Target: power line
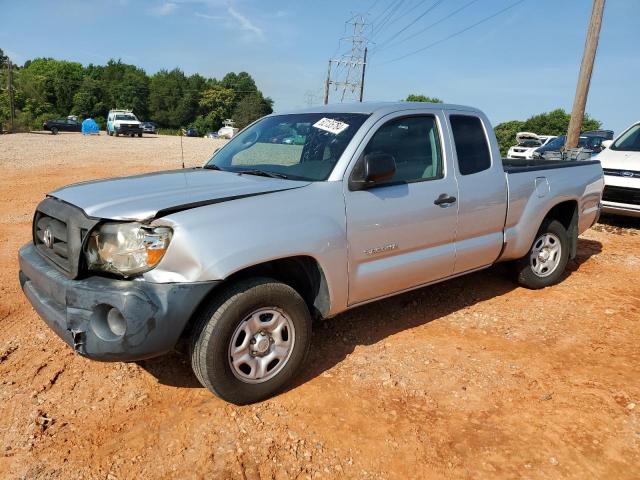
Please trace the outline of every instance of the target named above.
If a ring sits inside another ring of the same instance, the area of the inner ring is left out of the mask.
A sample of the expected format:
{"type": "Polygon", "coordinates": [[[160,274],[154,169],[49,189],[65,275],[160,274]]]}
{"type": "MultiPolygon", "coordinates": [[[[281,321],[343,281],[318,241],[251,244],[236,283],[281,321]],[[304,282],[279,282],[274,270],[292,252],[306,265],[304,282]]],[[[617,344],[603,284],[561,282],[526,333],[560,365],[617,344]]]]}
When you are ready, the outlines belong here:
{"type": "Polygon", "coordinates": [[[421,14],[414,19],[407,25],[389,38],[384,42],[380,45],[384,45],[384,43],[388,43],[396,38],[401,34],[420,20],[434,9],[445,0],[437,0],[421,14]]]}
{"type": "Polygon", "coordinates": [[[472,0],[445,16],[435,22],[430,24],[424,28],[396,42],[389,45],[381,45],[380,47],[376,48],[375,53],[379,53],[380,51],[385,49],[394,47],[421,34],[430,29],[449,19],[478,1],[480,0],[472,0]]]}
{"type": "Polygon", "coordinates": [[[392,3],[391,6],[392,7],[389,12],[384,18],[379,25],[375,26],[375,24],[372,29],[372,38],[376,37],[383,30],[388,26],[388,23],[393,16],[398,12],[405,0],[396,0],[396,2],[392,3]]]}
{"type": "Polygon", "coordinates": [[[439,40],[432,43],[424,47],[396,58],[381,63],[380,65],[383,65],[395,62],[424,51],[470,30],[481,24],[486,22],[524,2],[526,0],[519,0],[514,3],[475,23],[467,27],[439,40]]]}
{"type": "Polygon", "coordinates": [[[374,10],[374,9],[379,2],[379,0],[374,0],[373,4],[369,7],[368,12],[369,13],[374,10]]]}
{"type": "Polygon", "coordinates": [[[420,1],[407,10],[405,13],[398,16],[387,25],[389,26],[395,23],[402,18],[406,17],[408,15],[415,10],[424,4],[428,0],[420,0],[420,1]]]}
{"type": "Polygon", "coordinates": [[[372,25],[376,25],[379,19],[380,20],[394,5],[394,4],[398,2],[400,0],[395,0],[389,4],[383,11],[372,20],[372,25]]]}

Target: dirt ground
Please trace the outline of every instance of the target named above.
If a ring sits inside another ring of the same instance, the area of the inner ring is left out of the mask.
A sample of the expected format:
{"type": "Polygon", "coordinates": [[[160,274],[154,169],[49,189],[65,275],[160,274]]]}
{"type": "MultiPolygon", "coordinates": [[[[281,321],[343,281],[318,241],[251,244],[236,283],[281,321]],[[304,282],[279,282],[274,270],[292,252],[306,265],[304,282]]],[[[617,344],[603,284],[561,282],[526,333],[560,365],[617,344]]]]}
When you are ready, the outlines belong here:
{"type": "MultiPolygon", "coordinates": [[[[0,264],[4,269],[0,282],[0,478],[84,479],[173,478],[234,478],[242,479],[333,478],[446,479],[513,478],[638,479],[640,467],[640,221],[608,219],[580,237],[577,260],[571,262],[564,282],[540,292],[515,287],[505,265],[365,306],[316,326],[310,358],[300,378],[287,392],[260,404],[239,408],[219,400],[198,384],[184,355],[178,353],[139,363],[97,363],[78,356],[46,328],[20,292],[16,250],[30,239],[30,221],[35,206],[48,190],[79,180],[180,167],[180,145],[178,137],[113,138],[102,136],[17,134],[0,136],[0,264]]],[[[216,140],[184,138],[184,156],[186,165],[202,164],[218,145],[216,140]]]]}

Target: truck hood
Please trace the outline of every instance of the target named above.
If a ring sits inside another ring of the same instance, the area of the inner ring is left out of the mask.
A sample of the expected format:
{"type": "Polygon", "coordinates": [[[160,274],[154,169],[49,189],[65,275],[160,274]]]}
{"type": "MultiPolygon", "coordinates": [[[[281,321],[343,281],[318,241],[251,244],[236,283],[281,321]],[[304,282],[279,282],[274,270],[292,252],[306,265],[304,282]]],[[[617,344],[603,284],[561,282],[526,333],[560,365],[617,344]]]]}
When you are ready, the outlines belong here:
{"type": "Polygon", "coordinates": [[[617,170],[640,171],[640,152],[613,150],[607,148],[592,158],[595,160],[599,160],[603,168],[617,170]]]}
{"type": "Polygon", "coordinates": [[[54,197],[80,208],[90,217],[115,220],[134,220],[141,221],[200,206],[306,186],[309,182],[270,178],[244,174],[202,169],[197,168],[162,172],[112,179],[84,182],[64,187],[48,194],[54,197]]]}
{"type": "Polygon", "coordinates": [[[516,139],[518,143],[528,139],[539,140],[540,140],[539,136],[537,134],[530,132],[520,132],[516,133],[516,139]]]}

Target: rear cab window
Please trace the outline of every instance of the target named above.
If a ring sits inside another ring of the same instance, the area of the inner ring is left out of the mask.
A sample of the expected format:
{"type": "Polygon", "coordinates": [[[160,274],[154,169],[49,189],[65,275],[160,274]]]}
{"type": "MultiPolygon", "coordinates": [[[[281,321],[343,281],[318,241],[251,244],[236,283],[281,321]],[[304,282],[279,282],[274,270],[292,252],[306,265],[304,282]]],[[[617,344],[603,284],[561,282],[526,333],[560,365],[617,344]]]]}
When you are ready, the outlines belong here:
{"type": "Polygon", "coordinates": [[[491,167],[491,155],[485,131],[482,122],[479,117],[472,115],[468,115],[454,114],[449,116],[455,146],[459,171],[461,175],[469,175],[485,171],[491,167]]]}

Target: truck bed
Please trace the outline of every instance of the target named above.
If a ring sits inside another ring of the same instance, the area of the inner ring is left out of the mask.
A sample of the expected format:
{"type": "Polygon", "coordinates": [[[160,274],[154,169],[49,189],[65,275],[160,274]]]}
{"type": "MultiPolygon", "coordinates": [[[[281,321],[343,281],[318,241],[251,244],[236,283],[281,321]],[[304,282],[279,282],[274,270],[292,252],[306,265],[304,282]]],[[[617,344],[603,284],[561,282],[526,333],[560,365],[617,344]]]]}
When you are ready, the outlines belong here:
{"type": "Polygon", "coordinates": [[[519,159],[503,158],[502,160],[504,171],[509,174],[561,168],[565,168],[588,165],[599,164],[599,160],[577,161],[565,161],[563,160],[555,161],[540,159],[519,159]]]}

